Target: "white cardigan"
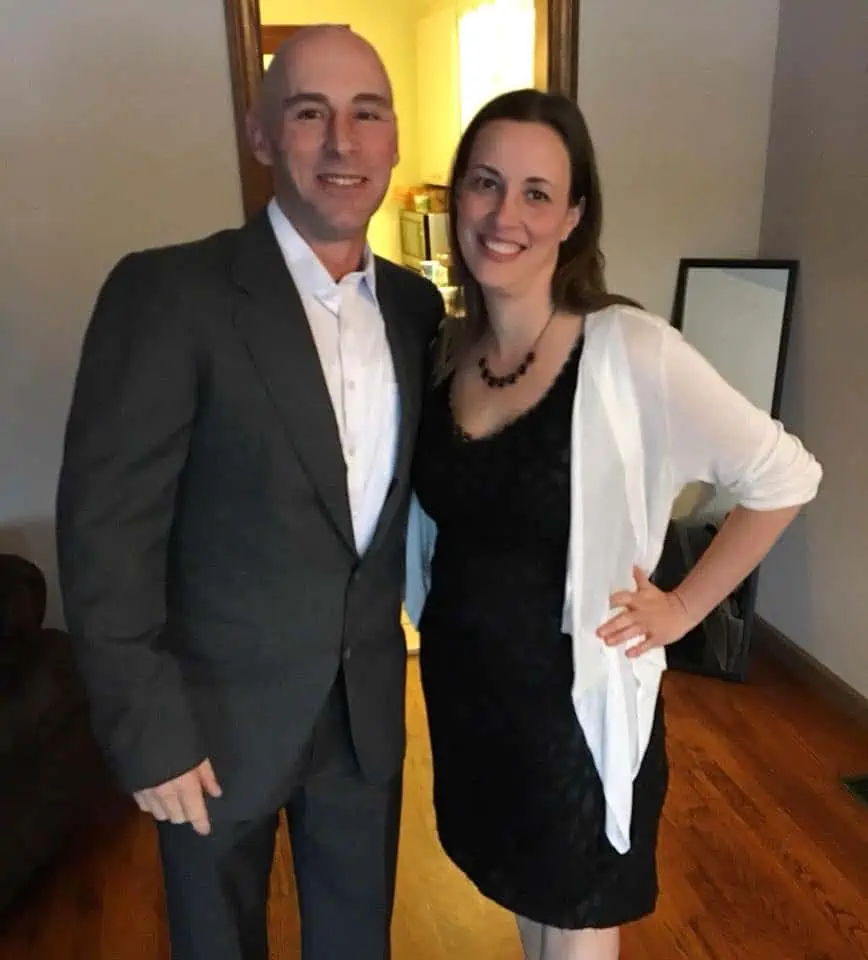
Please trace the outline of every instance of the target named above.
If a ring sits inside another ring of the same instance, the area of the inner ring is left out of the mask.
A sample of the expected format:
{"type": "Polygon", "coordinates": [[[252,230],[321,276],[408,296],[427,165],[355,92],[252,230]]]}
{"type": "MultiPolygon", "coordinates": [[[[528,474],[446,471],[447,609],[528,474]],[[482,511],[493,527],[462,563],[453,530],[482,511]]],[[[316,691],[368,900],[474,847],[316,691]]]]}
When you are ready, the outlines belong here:
{"type": "MultiPolygon", "coordinates": [[[[629,851],[633,784],[647,747],[666,658],[659,647],[635,659],[626,658],[624,646],[609,648],[595,635],[598,627],[613,615],[608,598],[617,589],[634,589],[633,565],[650,573],[657,566],[675,499],[687,482],[704,481],[727,490],[738,503],[751,509],[775,509],[804,504],[815,497],[822,474],[820,465],[795,437],[733,389],[668,321],[630,307],[613,306],[587,317],[572,418],[570,535],[562,629],[572,636],[574,668],[573,703],[602,783],[606,804],[606,835],[620,854],[629,851]]],[[[418,626],[428,589],[437,528],[413,497],[408,535],[405,605],[409,618],[418,626]]]]}

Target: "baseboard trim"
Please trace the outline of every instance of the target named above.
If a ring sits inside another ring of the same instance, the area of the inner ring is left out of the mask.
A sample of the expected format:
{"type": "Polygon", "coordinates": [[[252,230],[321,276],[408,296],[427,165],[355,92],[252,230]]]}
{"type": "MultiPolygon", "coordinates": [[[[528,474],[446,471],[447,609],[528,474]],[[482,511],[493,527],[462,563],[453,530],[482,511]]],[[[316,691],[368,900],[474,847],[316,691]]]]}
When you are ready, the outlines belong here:
{"type": "Polygon", "coordinates": [[[868,730],[868,700],[814,657],[796,644],[760,616],[755,615],[752,630],[752,644],[795,675],[825,701],[839,710],[868,730]]]}

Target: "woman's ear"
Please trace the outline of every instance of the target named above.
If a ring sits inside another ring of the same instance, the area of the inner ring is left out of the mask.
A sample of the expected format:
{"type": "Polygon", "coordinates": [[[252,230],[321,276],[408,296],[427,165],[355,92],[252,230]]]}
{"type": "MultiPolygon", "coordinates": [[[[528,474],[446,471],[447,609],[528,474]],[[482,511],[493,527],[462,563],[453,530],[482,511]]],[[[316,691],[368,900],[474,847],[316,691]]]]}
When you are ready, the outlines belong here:
{"type": "Polygon", "coordinates": [[[581,221],[585,208],[585,199],[583,196],[578,204],[570,208],[567,215],[564,233],[562,237],[562,243],[566,241],[581,221]]]}

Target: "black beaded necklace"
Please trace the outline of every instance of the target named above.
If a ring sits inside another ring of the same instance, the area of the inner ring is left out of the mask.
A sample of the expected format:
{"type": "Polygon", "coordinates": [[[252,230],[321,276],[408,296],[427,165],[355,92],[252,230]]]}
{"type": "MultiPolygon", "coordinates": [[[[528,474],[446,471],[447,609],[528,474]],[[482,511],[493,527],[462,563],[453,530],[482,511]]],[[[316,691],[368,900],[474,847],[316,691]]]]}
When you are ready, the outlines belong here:
{"type": "Polygon", "coordinates": [[[541,339],[548,328],[556,312],[556,308],[553,308],[548,319],[532,345],[516,368],[510,373],[503,376],[495,375],[491,370],[485,355],[479,358],[478,365],[481,377],[488,387],[494,389],[501,389],[514,384],[525,375],[536,358],[536,350],[541,339]]]}

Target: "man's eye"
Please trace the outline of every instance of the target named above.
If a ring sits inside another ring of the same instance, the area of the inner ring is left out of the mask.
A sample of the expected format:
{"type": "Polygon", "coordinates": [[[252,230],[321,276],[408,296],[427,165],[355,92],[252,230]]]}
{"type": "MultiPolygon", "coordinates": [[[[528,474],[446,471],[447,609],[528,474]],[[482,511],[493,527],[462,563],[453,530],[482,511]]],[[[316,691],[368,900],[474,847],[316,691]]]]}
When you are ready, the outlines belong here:
{"type": "Polygon", "coordinates": [[[298,111],[296,118],[300,120],[317,120],[322,118],[322,111],[316,108],[305,108],[298,111]]]}
{"type": "Polygon", "coordinates": [[[381,115],[375,111],[369,110],[363,110],[356,114],[357,119],[365,121],[377,121],[382,119],[381,115]]]}

